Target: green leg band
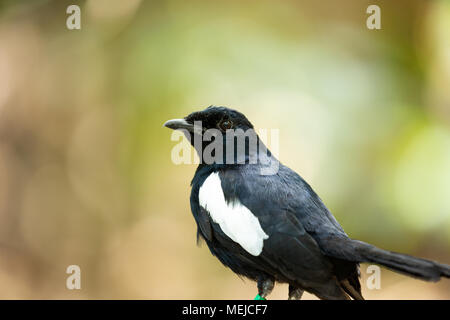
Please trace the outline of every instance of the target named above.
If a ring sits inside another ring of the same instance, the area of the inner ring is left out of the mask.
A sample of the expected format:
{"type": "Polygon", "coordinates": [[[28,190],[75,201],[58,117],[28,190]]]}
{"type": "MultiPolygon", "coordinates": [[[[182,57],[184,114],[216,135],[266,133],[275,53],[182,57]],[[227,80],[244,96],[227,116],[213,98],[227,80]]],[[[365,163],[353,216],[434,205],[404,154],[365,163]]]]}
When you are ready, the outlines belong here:
{"type": "Polygon", "coordinates": [[[266,299],[262,297],[261,297],[258,293],[254,299],[255,300],[266,300],[266,299]]]}

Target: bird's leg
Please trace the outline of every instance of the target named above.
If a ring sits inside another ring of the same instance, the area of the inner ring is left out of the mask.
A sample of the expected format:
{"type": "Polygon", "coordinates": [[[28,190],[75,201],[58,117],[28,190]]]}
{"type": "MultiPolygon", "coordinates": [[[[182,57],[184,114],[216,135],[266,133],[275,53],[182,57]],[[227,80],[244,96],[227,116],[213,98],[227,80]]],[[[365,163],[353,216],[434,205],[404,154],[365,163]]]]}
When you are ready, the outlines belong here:
{"type": "Polygon", "coordinates": [[[289,295],[288,300],[300,300],[303,294],[304,290],[301,289],[293,286],[291,285],[289,285],[289,295]]]}
{"type": "Polygon", "coordinates": [[[274,280],[269,278],[262,278],[257,281],[258,294],[255,298],[255,300],[265,300],[266,297],[270,294],[274,287],[274,280]]]}

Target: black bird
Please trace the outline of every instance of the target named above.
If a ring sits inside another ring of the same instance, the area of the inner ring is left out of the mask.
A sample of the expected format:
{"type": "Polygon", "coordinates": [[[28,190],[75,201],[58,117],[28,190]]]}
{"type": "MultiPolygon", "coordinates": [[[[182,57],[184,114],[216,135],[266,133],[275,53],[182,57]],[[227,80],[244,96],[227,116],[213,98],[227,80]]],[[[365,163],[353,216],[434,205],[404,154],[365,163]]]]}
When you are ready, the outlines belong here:
{"type": "MultiPolygon", "coordinates": [[[[279,162],[269,151],[263,152],[250,146],[251,138],[256,138],[258,146],[264,146],[255,133],[244,136],[245,148],[239,150],[244,153],[244,161],[236,164],[236,155],[229,161],[223,161],[229,149],[218,156],[215,162],[200,164],[191,183],[192,189],[190,200],[192,212],[198,226],[197,237],[204,239],[212,254],[235,273],[256,281],[258,290],[257,298],[265,299],[277,282],[289,283],[289,299],[300,299],[305,290],[323,299],[363,299],[359,279],[359,263],[364,262],[379,264],[400,273],[427,281],[437,281],[442,277],[450,277],[450,266],[432,261],[383,250],[361,241],[350,239],[313,189],[296,173],[279,162]],[[278,169],[272,174],[261,174],[268,167],[278,169]]],[[[185,118],[167,121],[164,125],[172,129],[183,129],[194,147],[194,137],[201,139],[208,129],[214,129],[221,134],[213,137],[223,140],[224,150],[227,146],[225,135],[226,131],[241,129],[245,132],[253,132],[253,125],[242,113],[228,108],[211,106],[202,111],[192,113],[185,118]]],[[[208,144],[204,140],[196,149],[201,158],[208,144]]]]}

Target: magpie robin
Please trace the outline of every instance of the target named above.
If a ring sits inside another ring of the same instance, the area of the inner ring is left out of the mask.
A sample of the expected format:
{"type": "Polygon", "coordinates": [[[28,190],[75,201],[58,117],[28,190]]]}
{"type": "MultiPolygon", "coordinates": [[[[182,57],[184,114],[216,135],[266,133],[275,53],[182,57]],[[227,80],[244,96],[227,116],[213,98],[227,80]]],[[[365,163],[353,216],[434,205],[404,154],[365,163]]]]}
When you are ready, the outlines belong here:
{"type": "MultiPolygon", "coordinates": [[[[258,290],[257,298],[264,299],[269,295],[276,282],[289,283],[289,299],[300,299],[305,290],[322,299],[363,299],[359,278],[359,263],[364,262],[380,264],[395,271],[426,281],[437,281],[442,277],[450,277],[450,266],[436,262],[384,250],[361,241],[350,239],[343,229],[310,186],[296,173],[280,163],[270,151],[261,152],[260,148],[251,148],[250,142],[253,135],[259,147],[264,145],[253,130],[253,126],[242,113],[228,108],[211,106],[202,111],[192,113],[183,119],[168,120],[164,125],[169,128],[183,131],[194,147],[194,139],[200,137],[201,144],[195,147],[201,158],[208,144],[201,136],[212,129],[221,134],[213,136],[227,149],[226,133],[239,130],[254,133],[244,136],[245,146],[240,149],[243,154],[243,161],[236,163],[236,155],[228,162],[225,156],[217,156],[214,161],[200,163],[193,178],[190,202],[192,212],[197,224],[197,237],[204,239],[212,254],[235,273],[256,281],[258,290]],[[268,165],[273,167],[274,162],[277,170],[270,174],[262,174],[268,165]]],[[[230,148],[221,154],[228,154],[230,148]]],[[[239,149],[233,146],[233,152],[239,149]]]]}

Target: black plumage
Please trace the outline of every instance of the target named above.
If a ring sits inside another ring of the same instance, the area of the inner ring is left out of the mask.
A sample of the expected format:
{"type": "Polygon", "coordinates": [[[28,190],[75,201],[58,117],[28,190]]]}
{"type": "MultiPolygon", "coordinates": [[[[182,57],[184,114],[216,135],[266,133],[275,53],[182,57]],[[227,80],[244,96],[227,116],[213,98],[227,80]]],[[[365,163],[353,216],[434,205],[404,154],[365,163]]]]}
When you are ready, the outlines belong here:
{"type": "MultiPolygon", "coordinates": [[[[441,276],[450,277],[450,267],[440,263],[383,250],[363,242],[350,239],[331,213],[310,186],[296,173],[282,164],[269,152],[256,151],[257,163],[250,163],[251,150],[247,144],[244,150],[246,162],[241,164],[216,162],[208,164],[203,163],[199,165],[192,181],[192,190],[190,199],[191,209],[198,226],[198,236],[204,239],[212,254],[233,271],[240,275],[257,281],[259,295],[264,298],[269,294],[275,282],[289,283],[289,298],[300,298],[304,290],[312,293],[322,299],[363,299],[359,279],[359,262],[367,262],[381,264],[395,271],[427,281],[438,281],[441,276]],[[232,206],[234,202],[245,207],[255,216],[268,238],[263,241],[262,251],[257,255],[250,253],[226,234],[220,225],[211,218],[211,213],[199,203],[199,191],[205,181],[213,173],[218,174],[226,203],[232,206]],[[278,170],[273,175],[262,175],[260,169],[276,162],[278,170]]],[[[224,132],[231,129],[253,130],[252,125],[245,116],[237,111],[222,107],[210,107],[202,111],[193,113],[183,119],[169,121],[164,125],[173,129],[185,129],[188,137],[193,141],[194,135],[202,135],[204,130],[213,128],[224,132]],[[202,121],[203,131],[194,130],[194,121],[202,121]]],[[[258,145],[263,143],[257,137],[258,145]]],[[[203,143],[201,149],[205,148],[207,143],[203,143]]]]}

